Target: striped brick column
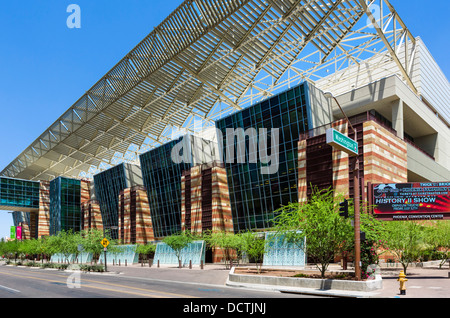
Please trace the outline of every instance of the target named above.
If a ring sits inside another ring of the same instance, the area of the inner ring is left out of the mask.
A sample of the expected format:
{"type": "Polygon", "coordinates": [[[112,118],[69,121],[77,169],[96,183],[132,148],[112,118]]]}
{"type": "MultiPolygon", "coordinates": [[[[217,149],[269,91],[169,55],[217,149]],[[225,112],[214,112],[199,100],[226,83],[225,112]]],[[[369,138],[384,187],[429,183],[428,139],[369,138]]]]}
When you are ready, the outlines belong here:
{"type": "Polygon", "coordinates": [[[81,204],[81,211],[83,219],[82,229],[86,230],[90,229],[94,229],[103,230],[103,225],[100,208],[99,202],[95,200],[88,200],[90,201],[86,201],[81,204]]]}
{"type": "Polygon", "coordinates": [[[150,212],[149,201],[146,189],[143,187],[134,187],[136,202],[136,236],[136,243],[139,244],[147,244],[147,243],[155,240],[154,233],[151,216],[150,212]]]}
{"type": "MultiPolygon", "coordinates": [[[[349,196],[349,155],[343,151],[333,148],[332,154],[332,158],[333,176],[332,175],[333,188],[335,191],[335,195],[343,194],[347,199],[349,196]]],[[[348,124],[346,120],[340,120],[332,123],[332,128],[333,128],[347,136],[348,134],[348,124]]]]}
{"type": "Polygon", "coordinates": [[[39,203],[38,222],[38,238],[45,236],[49,236],[50,224],[50,182],[46,181],[40,181],[39,203]]]}
{"type": "Polygon", "coordinates": [[[307,201],[307,168],[306,161],[307,141],[305,140],[300,140],[298,143],[298,202],[301,203],[306,203],[307,201]]]}
{"type": "Polygon", "coordinates": [[[82,204],[90,200],[91,199],[90,194],[90,186],[91,182],[88,180],[81,180],[80,183],[80,198],[81,204],[82,204]]]}
{"type": "MultiPolygon", "coordinates": [[[[234,233],[232,214],[229,192],[226,173],[226,169],[215,165],[212,169],[212,232],[219,232],[234,233]]],[[[214,248],[212,255],[212,260],[214,264],[222,261],[225,259],[224,251],[219,248],[214,248]]]]}
{"type": "Polygon", "coordinates": [[[407,183],[407,146],[405,142],[399,138],[392,132],[373,121],[368,121],[363,124],[364,156],[364,176],[365,182],[378,183],[407,183]]]}
{"type": "Polygon", "coordinates": [[[140,185],[135,187],[129,188],[122,190],[119,196],[119,239],[122,244],[145,244],[155,240],[150,211],[149,202],[146,189],[140,185]]]}
{"type": "MultiPolygon", "coordinates": [[[[234,233],[231,206],[227,180],[226,169],[214,161],[214,163],[199,165],[184,172],[181,180],[182,198],[182,231],[190,231],[196,234],[200,234],[205,230],[210,230],[213,232],[225,232],[234,233]]],[[[223,251],[216,248],[213,252],[213,262],[221,262],[224,258],[223,251]]]]}
{"type": "Polygon", "coordinates": [[[122,244],[127,244],[131,243],[130,222],[130,187],[121,191],[119,195],[119,208],[118,206],[119,212],[118,224],[119,230],[119,238],[122,244]]]}
{"type": "Polygon", "coordinates": [[[212,232],[226,232],[233,233],[234,229],[233,224],[231,206],[226,172],[225,168],[217,166],[213,166],[212,169],[212,232]]]}
{"type": "Polygon", "coordinates": [[[190,229],[193,234],[202,234],[202,195],[201,172],[201,165],[191,168],[191,229],[190,229]]]}

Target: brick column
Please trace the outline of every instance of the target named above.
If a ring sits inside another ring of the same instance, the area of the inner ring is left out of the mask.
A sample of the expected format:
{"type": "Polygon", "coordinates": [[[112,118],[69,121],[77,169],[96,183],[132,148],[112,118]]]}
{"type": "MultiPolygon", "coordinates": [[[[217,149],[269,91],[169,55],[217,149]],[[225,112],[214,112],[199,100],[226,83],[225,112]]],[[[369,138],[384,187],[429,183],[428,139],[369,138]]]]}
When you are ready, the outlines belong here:
{"type": "MultiPolygon", "coordinates": [[[[332,154],[333,170],[333,175],[332,180],[333,184],[333,188],[335,191],[335,195],[342,194],[348,198],[349,196],[349,155],[343,151],[333,148],[332,154]]],[[[347,136],[348,134],[348,124],[346,120],[340,120],[332,123],[332,128],[333,128],[347,136]]]]}
{"type": "Polygon", "coordinates": [[[191,232],[201,234],[202,230],[202,199],[201,176],[201,165],[191,168],[191,232]]]}
{"type": "Polygon", "coordinates": [[[39,201],[38,224],[38,238],[45,236],[49,236],[50,226],[50,182],[46,181],[40,181],[39,201]]]}
{"type": "Polygon", "coordinates": [[[391,132],[374,121],[368,121],[363,124],[364,152],[364,176],[365,182],[380,183],[407,183],[407,147],[406,143],[391,132]]]}
{"type": "Polygon", "coordinates": [[[307,180],[307,171],[306,158],[307,142],[306,140],[302,140],[298,142],[298,202],[301,203],[306,203],[308,198],[307,197],[307,187],[308,189],[307,180]]]}

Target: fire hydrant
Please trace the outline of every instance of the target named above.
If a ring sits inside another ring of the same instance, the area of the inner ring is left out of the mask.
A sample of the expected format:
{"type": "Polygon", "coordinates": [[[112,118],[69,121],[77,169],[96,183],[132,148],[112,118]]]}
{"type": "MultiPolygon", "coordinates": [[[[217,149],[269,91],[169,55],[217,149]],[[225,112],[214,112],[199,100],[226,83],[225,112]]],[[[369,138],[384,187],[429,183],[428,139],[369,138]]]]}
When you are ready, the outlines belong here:
{"type": "Polygon", "coordinates": [[[406,281],[408,281],[408,279],[406,279],[406,275],[405,275],[404,271],[401,271],[397,280],[398,281],[400,282],[400,295],[406,295],[406,281]]]}

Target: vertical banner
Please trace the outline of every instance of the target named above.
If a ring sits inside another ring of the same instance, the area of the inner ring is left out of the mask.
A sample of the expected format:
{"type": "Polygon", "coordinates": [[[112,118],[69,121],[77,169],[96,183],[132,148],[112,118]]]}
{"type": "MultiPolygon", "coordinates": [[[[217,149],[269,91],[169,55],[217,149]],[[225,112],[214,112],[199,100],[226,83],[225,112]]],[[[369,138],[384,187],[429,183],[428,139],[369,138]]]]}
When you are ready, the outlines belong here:
{"type": "Polygon", "coordinates": [[[16,237],[16,228],[15,226],[11,226],[10,229],[10,239],[15,239],[16,237]]]}
{"type": "Polygon", "coordinates": [[[22,240],[22,228],[23,227],[19,226],[17,227],[16,228],[16,237],[18,240],[22,240]]]}

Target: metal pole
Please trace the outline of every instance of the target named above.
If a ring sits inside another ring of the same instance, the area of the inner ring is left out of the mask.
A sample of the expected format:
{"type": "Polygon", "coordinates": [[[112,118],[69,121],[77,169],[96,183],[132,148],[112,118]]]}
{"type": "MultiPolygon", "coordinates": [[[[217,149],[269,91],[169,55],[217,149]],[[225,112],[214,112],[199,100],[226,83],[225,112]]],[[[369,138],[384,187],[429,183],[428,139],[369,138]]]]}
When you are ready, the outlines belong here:
{"type": "Polygon", "coordinates": [[[104,254],[105,266],[105,272],[107,272],[107,256],[106,255],[107,249],[105,246],[104,250],[104,254]]]}
{"type": "MultiPolygon", "coordinates": [[[[361,268],[360,264],[361,258],[360,252],[361,248],[360,239],[360,199],[359,168],[359,161],[358,157],[355,157],[355,165],[353,170],[354,188],[354,223],[355,245],[355,276],[357,280],[361,280],[361,268]]],[[[355,130],[355,141],[357,141],[357,133],[355,130]]]]}
{"type": "MultiPolygon", "coordinates": [[[[359,280],[361,280],[361,273],[360,258],[361,260],[360,251],[361,248],[360,243],[360,198],[359,169],[359,161],[358,156],[356,156],[353,170],[354,186],[354,211],[355,213],[354,220],[355,252],[355,277],[359,280]]],[[[329,91],[323,95],[328,98],[333,98],[338,106],[341,112],[345,118],[349,126],[355,135],[355,141],[358,142],[357,136],[357,132],[352,125],[349,119],[343,110],[341,106],[336,97],[334,97],[329,91]]]]}

